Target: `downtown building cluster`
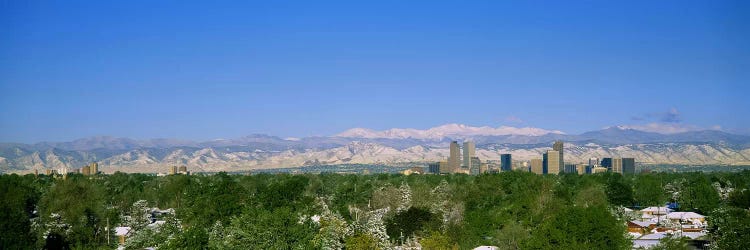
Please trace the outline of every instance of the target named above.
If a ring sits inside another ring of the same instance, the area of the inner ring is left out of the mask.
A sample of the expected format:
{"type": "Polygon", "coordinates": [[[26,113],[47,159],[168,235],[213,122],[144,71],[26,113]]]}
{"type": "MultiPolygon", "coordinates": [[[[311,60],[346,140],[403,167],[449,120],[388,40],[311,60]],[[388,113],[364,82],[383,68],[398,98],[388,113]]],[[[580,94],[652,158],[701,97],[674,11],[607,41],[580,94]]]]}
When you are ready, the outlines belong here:
{"type": "MultiPolygon", "coordinates": [[[[76,169],[71,169],[67,167],[63,167],[58,169],[45,169],[44,175],[57,175],[65,177],[67,174],[72,173],[81,174],[87,176],[92,175],[96,175],[100,173],[99,166],[97,162],[93,162],[76,169]]],[[[38,176],[39,172],[38,169],[34,169],[34,174],[38,176]]]]}
{"type": "Polygon", "coordinates": [[[475,155],[476,147],[472,141],[465,141],[462,148],[457,141],[451,141],[448,160],[428,164],[428,172],[435,174],[461,173],[475,175],[482,173],[493,173],[516,170],[532,172],[538,174],[555,174],[566,173],[589,174],[607,172],[614,172],[622,174],[631,174],[635,173],[635,158],[618,158],[608,157],[600,159],[598,158],[590,158],[587,163],[566,163],[564,156],[564,143],[556,140],[552,146],[552,150],[548,150],[541,155],[541,158],[534,158],[529,161],[513,162],[511,154],[500,154],[500,160],[492,160],[482,161],[475,155]]]}

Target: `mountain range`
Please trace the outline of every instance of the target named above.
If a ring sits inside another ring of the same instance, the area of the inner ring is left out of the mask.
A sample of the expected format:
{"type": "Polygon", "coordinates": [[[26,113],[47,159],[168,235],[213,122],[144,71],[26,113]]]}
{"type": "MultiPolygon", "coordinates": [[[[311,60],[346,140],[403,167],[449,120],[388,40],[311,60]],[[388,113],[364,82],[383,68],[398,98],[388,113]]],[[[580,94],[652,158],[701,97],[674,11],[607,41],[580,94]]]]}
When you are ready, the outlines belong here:
{"type": "Polygon", "coordinates": [[[398,164],[411,163],[420,164],[447,159],[449,141],[473,140],[477,145],[477,156],[484,160],[497,160],[500,153],[512,153],[514,160],[527,160],[540,157],[541,153],[550,149],[553,141],[564,140],[566,162],[584,162],[591,157],[633,157],[641,164],[725,164],[750,165],[750,136],[738,135],[712,130],[694,131],[670,134],[648,132],[621,127],[612,127],[575,135],[566,134],[560,131],[535,128],[493,127],[475,127],[458,124],[448,124],[424,130],[414,129],[391,129],[380,131],[362,128],[354,128],[333,136],[287,138],[258,134],[232,139],[219,139],[201,142],[176,139],[156,139],[140,140],[103,136],[85,138],[67,142],[43,142],[31,144],[15,143],[0,143],[0,172],[26,172],[38,169],[76,168],[93,161],[99,162],[100,169],[105,172],[121,171],[128,172],[165,172],[169,165],[185,165],[194,171],[234,171],[314,165],[329,165],[355,163],[370,164],[398,164]]]}

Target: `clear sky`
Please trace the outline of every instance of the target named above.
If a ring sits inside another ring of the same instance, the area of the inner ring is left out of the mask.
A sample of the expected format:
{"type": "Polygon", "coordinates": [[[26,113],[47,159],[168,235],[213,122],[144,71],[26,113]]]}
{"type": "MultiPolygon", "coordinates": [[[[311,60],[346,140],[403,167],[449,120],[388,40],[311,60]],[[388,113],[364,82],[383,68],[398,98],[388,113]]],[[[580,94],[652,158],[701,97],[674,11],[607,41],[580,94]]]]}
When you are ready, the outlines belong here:
{"type": "Polygon", "coordinates": [[[177,138],[198,140],[237,137],[255,133],[289,136],[331,135],[353,127],[384,129],[396,127],[423,129],[447,123],[461,123],[476,126],[530,126],[576,133],[617,125],[705,128],[750,132],[750,1],[385,1],[365,3],[358,1],[274,1],[226,3],[173,1],[0,1],[0,142],[62,141],[97,135],[139,138],[177,138]]]}

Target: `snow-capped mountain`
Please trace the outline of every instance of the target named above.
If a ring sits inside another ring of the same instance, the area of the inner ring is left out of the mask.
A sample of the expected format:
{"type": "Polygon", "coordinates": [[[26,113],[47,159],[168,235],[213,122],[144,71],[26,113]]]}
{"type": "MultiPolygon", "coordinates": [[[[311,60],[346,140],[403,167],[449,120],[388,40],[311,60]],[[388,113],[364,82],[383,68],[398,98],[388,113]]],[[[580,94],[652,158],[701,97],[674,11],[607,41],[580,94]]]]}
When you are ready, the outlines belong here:
{"type": "Polygon", "coordinates": [[[516,135],[531,136],[539,136],[549,134],[564,134],[563,132],[555,130],[547,130],[539,128],[535,128],[529,127],[519,128],[507,126],[503,126],[495,128],[487,126],[480,127],[476,127],[460,124],[448,124],[423,130],[408,128],[395,128],[382,131],[378,131],[364,128],[354,128],[338,134],[339,137],[360,138],[371,138],[405,139],[408,138],[428,140],[441,140],[445,138],[484,136],[516,135]]]}
{"type": "Polygon", "coordinates": [[[286,139],[265,135],[252,135],[235,139],[222,139],[203,142],[169,139],[134,140],[126,138],[104,137],[85,138],[69,142],[25,144],[17,143],[0,143],[0,172],[20,172],[40,169],[76,168],[93,161],[99,162],[101,171],[152,172],[164,172],[167,166],[184,164],[194,171],[234,171],[256,169],[357,163],[368,164],[383,164],[422,163],[444,160],[448,157],[448,145],[451,140],[472,139],[476,144],[477,156],[484,160],[497,160],[502,152],[513,154],[513,160],[528,160],[541,157],[541,153],[550,149],[553,140],[565,140],[565,159],[570,162],[584,162],[591,157],[634,157],[639,163],[668,164],[739,164],[750,165],[750,137],[709,130],[666,134],[648,132],[622,127],[615,127],[573,135],[560,132],[533,128],[487,127],[473,127],[455,124],[449,124],[425,130],[409,129],[393,129],[382,131],[363,129],[352,129],[335,136],[286,139]]]}

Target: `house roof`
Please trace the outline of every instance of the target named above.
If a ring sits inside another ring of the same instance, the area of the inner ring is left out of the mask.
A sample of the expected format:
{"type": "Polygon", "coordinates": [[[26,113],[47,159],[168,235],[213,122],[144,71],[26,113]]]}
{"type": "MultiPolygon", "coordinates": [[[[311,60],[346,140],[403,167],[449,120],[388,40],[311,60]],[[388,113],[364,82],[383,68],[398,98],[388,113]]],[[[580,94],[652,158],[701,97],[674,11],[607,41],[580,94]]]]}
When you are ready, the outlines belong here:
{"type": "Polygon", "coordinates": [[[691,239],[695,239],[706,235],[706,233],[700,232],[683,232],[682,235],[691,239]]]}
{"type": "Polygon", "coordinates": [[[670,219],[697,219],[704,218],[704,216],[697,213],[691,212],[674,212],[667,214],[667,216],[670,219]]]}
{"type": "Polygon", "coordinates": [[[646,234],[639,238],[639,240],[659,240],[665,237],[667,237],[668,234],[665,232],[656,232],[658,233],[646,234]]]}
{"type": "Polygon", "coordinates": [[[632,223],[642,227],[650,227],[648,226],[652,225],[656,223],[649,221],[640,221],[634,220],[629,222],[632,223]]]}
{"type": "Polygon", "coordinates": [[[474,250],[495,250],[499,249],[499,247],[493,246],[480,246],[473,249],[474,250]]]}
{"type": "Polygon", "coordinates": [[[131,230],[131,227],[116,227],[115,230],[115,235],[118,236],[124,236],[128,234],[131,230]]]}
{"type": "Polygon", "coordinates": [[[668,213],[672,211],[672,210],[666,207],[648,207],[639,211],[643,212],[647,212],[664,213],[668,213]]]}

